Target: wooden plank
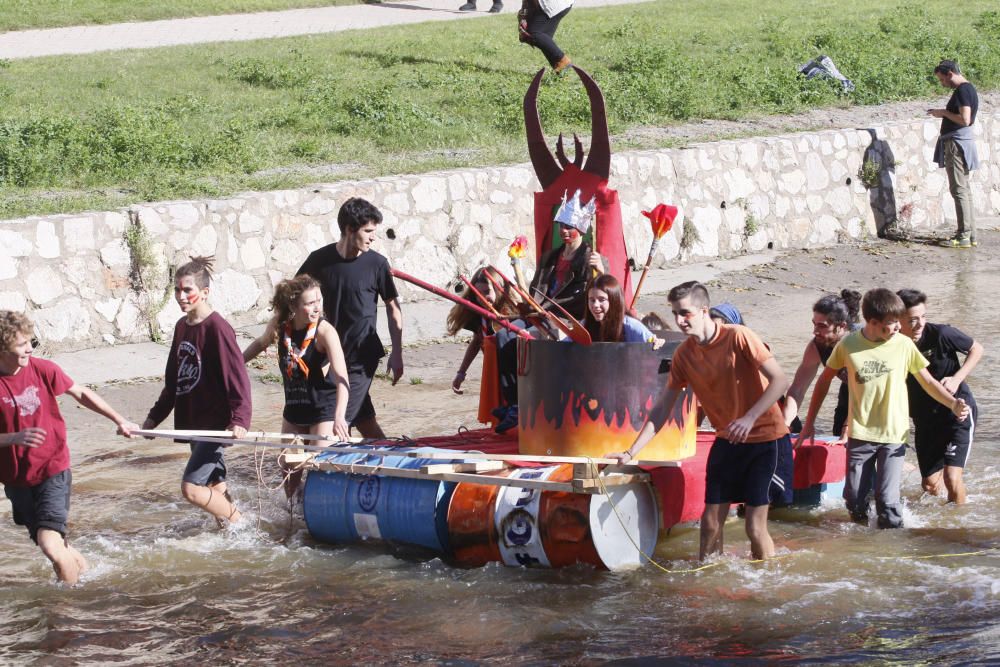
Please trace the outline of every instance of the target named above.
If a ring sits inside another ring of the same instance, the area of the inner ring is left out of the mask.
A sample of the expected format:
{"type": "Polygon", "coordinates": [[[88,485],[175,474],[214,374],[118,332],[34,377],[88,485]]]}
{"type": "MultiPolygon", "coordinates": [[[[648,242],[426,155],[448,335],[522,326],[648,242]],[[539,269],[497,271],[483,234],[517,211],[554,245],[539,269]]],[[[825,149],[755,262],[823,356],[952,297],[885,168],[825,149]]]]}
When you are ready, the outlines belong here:
{"type": "Polygon", "coordinates": [[[554,482],[543,480],[521,479],[484,474],[464,473],[444,473],[431,476],[423,474],[420,470],[373,466],[329,463],[325,461],[314,462],[318,470],[363,474],[375,474],[390,477],[395,477],[464,483],[537,489],[544,491],[552,491],[589,494],[599,493],[599,489],[582,488],[577,490],[572,483],[554,482]]]}
{"type": "Polygon", "coordinates": [[[650,479],[649,475],[645,473],[639,473],[635,474],[621,474],[602,476],[600,478],[586,479],[573,479],[572,484],[575,490],[580,491],[595,492],[599,493],[602,488],[624,485],[635,483],[648,483],[650,479]]]}
{"type": "Polygon", "coordinates": [[[422,466],[419,471],[429,475],[439,475],[443,473],[456,472],[469,472],[474,473],[496,471],[502,470],[507,467],[504,462],[498,461],[476,461],[478,462],[433,464],[422,466]]]}
{"type": "Polygon", "coordinates": [[[305,452],[290,452],[283,455],[282,458],[283,462],[287,464],[298,464],[305,463],[315,458],[316,454],[305,452]]]}

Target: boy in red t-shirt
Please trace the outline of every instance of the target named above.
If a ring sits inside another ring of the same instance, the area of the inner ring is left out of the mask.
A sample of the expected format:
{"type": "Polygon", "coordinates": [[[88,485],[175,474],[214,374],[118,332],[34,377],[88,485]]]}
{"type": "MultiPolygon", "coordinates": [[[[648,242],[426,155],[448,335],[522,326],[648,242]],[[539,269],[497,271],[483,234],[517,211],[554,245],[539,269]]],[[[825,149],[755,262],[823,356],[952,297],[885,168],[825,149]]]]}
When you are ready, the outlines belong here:
{"type": "Polygon", "coordinates": [[[781,449],[790,447],[789,437],[778,402],[788,387],[788,381],[770,351],[753,331],[741,325],[718,324],[711,318],[708,292],[700,283],[693,281],[675,286],[668,295],[677,327],[689,337],[674,351],[667,386],[652,409],[650,417],[627,452],[607,454],[625,463],[633,459],[664,424],[682,390],[690,385],[717,431],[707,464],[705,509],[701,518],[699,558],[722,551],[724,523],[732,503],[746,503],[746,532],[750,539],[753,559],[773,558],[774,546],[767,528],[769,503],[784,494],[778,469],[781,449]]]}
{"type": "Polygon", "coordinates": [[[66,426],[55,398],[66,392],[85,407],[106,417],[117,425],[119,434],[127,436],[138,427],[121,416],[93,391],[75,383],[53,362],[33,357],[32,323],[24,314],[0,310],[0,452],[0,480],[12,505],[14,522],[27,528],[32,539],[51,562],[59,580],[74,585],[88,565],[83,556],[65,541],[71,489],[70,457],[66,436],[66,426]]]}

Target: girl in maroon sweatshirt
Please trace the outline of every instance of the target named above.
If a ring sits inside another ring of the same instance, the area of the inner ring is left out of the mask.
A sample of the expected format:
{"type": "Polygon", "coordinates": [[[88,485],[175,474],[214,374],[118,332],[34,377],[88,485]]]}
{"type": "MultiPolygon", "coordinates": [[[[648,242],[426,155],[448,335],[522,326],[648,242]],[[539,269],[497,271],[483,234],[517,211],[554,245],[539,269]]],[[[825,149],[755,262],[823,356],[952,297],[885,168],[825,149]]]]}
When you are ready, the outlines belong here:
{"type": "MultiPolygon", "coordinates": [[[[173,410],[175,428],[186,430],[229,430],[235,439],[243,437],[250,425],[252,404],[249,380],[233,327],[207,303],[213,257],[194,257],[176,271],[174,294],[184,316],[177,322],[165,373],[165,387],[143,423],[143,429],[155,429],[173,410]]],[[[242,515],[233,503],[226,486],[226,471],[221,444],[195,441],[191,446],[191,456],[183,474],[182,493],[185,499],[213,515],[221,524],[238,522],[242,515]]]]}

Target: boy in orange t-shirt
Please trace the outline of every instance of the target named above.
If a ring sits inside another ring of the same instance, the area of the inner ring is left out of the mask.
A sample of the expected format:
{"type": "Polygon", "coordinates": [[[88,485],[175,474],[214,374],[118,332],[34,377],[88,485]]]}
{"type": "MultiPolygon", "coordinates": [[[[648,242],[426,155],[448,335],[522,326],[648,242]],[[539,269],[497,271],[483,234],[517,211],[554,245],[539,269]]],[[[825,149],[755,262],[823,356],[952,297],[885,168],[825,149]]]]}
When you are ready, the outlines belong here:
{"type": "Polygon", "coordinates": [[[774,545],[767,529],[768,504],[782,493],[776,482],[780,447],[789,445],[789,437],[778,402],[790,384],[770,351],[753,331],[743,326],[718,324],[711,319],[708,291],[700,283],[693,281],[673,287],[668,296],[677,327],[689,337],[675,350],[667,386],[633,444],[626,452],[607,455],[623,462],[631,461],[663,425],[681,391],[687,386],[691,387],[717,431],[709,456],[706,474],[706,506],[701,519],[700,559],[722,550],[724,522],[733,503],[746,503],[746,532],[750,539],[753,559],[765,559],[774,556],[774,545]]]}

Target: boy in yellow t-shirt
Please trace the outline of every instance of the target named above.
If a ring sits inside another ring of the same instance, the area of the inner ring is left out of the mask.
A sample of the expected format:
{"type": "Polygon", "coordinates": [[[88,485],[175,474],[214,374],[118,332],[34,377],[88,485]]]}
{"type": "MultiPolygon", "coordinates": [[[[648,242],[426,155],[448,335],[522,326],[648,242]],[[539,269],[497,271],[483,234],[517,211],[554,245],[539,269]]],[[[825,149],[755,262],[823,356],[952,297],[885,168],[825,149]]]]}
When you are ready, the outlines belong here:
{"type": "Polygon", "coordinates": [[[815,418],[825,398],[832,380],[843,367],[848,371],[849,410],[847,451],[848,461],[844,497],[853,521],[868,524],[867,494],[872,485],[873,476],[877,476],[876,505],[879,528],[902,528],[900,501],[901,474],[909,430],[909,413],[906,380],[911,373],[931,397],[949,408],[961,421],[967,418],[970,410],[963,399],[952,397],[927,370],[928,363],[909,337],[895,335],[901,330],[899,320],[906,310],[902,300],[889,289],[880,288],[867,291],[862,302],[862,313],[866,323],[862,330],[848,335],[836,345],[816,386],[810,405],[808,415],[797,444],[813,436],[815,418]]]}

